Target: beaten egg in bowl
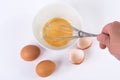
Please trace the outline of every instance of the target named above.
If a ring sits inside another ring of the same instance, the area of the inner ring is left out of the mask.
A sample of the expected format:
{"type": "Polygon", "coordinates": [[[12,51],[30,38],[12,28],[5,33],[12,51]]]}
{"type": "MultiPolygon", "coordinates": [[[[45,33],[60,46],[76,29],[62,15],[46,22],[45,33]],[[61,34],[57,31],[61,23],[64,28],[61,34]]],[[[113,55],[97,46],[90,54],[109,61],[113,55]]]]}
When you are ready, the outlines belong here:
{"type": "Polygon", "coordinates": [[[69,5],[65,3],[61,2],[63,3],[56,2],[54,3],[46,4],[45,6],[41,7],[40,11],[38,13],[35,18],[33,22],[33,33],[36,39],[42,47],[49,49],[56,50],[66,49],[67,48],[76,43],[77,39],[69,40],[70,39],[62,40],[55,40],[55,37],[64,36],[74,36],[72,29],[69,27],[73,26],[79,29],[81,29],[81,18],[75,9],[74,9],[69,5]],[[63,30],[65,29],[60,27],[62,26],[63,28],[63,23],[64,25],[64,27],[68,27],[71,34],[66,34],[66,30],[63,30]],[[48,28],[48,30],[46,30],[46,28],[45,27],[49,24],[50,24],[48,28]],[[65,31],[65,33],[62,33],[62,31],[65,31]],[[47,34],[47,35],[46,37],[45,34],[47,34]],[[56,32],[59,31],[61,32],[56,32]],[[47,33],[45,32],[47,31],[47,33]]]}
{"type": "Polygon", "coordinates": [[[43,27],[43,31],[42,34],[43,32],[43,37],[46,42],[51,45],[56,47],[60,47],[66,45],[68,42],[69,44],[70,39],[68,38],[60,38],[63,37],[72,37],[73,33],[73,31],[70,23],[66,20],[62,18],[53,18],[49,20],[43,27]]]}

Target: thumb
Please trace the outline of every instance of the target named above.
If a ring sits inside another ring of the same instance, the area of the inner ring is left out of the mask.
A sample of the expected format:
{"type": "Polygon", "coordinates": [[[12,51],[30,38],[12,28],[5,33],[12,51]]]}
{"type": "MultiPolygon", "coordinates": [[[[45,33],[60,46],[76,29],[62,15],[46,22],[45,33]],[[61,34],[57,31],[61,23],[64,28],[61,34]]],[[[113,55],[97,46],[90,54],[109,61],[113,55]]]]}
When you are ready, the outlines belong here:
{"type": "Polygon", "coordinates": [[[99,34],[97,37],[97,40],[102,44],[107,46],[107,48],[110,44],[110,39],[108,35],[101,33],[103,34],[99,34]]]}

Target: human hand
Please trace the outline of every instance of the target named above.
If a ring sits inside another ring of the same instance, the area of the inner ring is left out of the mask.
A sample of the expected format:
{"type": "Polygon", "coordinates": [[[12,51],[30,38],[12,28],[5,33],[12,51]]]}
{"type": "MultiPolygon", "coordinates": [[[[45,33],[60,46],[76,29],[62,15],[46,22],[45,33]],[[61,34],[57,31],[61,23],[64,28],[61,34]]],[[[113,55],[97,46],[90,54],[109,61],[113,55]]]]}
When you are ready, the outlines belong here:
{"type": "Polygon", "coordinates": [[[100,44],[100,48],[105,49],[107,47],[111,54],[117,58],[119,61],[120,59],[120,22],[115,21],[115,22],[110,23],[105,26],[102,31],[101,34],[100,33],[97,37],[97,41],[98,40],[100,44]]]}

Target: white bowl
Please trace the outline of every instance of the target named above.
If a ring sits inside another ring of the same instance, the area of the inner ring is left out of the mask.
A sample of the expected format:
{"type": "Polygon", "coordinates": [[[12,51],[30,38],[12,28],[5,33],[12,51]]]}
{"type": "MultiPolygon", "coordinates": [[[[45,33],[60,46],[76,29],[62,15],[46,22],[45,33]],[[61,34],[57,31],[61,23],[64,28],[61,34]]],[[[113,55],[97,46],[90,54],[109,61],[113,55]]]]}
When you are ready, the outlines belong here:
{"type": "Polygon", "coordinates": [[[72,25],[77,28],[80,29],[81,29],[81,18],[77,12],[76,10],[75,10],[69,5],[65,3],[62,3],[56,2],[54,3],[50,3],[41,8],[37,15],[36,16],[33,22],[33,33],[35,37],[42,47],[55,50],[59,50],[64,49],[72,45],[76,42],[76,39],[70,41],[67,45],[60,47],[55,47],[50,45],[43,39],[42,34],[43,25],[50,19],[55,18],[53,17],[58,17],[63,18],[70,22],[71,24],[72,25]]]}

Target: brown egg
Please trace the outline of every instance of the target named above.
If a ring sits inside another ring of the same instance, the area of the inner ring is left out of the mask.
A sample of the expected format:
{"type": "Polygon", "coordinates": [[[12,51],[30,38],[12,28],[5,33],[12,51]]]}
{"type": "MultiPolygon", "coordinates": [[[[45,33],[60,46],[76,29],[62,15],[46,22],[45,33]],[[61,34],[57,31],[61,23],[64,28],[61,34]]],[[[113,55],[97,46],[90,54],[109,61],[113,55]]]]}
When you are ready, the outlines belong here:
{"type": "Polygon", "coordinates": [[[85,56],[83,50],[78,49],[74,49],[70,51],[69,55],[69,59],[72,64],[81,64],[84,60],[85,56]]]}
{"type": "Polygon", "coordinates": [[[46,77],[50,75],[54,72],[56,68],[56,64],[52,61],[48,60],[43,60],[45,61],[41,61],[41,62],[37,64],[36,69],[36,73],[41,77],[46,77]]]}
{"type": "Polygon", "coordinates": [[[36,59],[40,54],[40,50],[37,46],[33,45],[28,45],[24,47],[23,47],[21,51],[21,57],[26,61],[31,61],[36,59]]]}
{"type": "Polygon", "coordinates": [[[82,49],[83,50],[88,49],[90,46],[91,48],[91,46],[93,42],[92,43],[92,38],[90,37],[85,37],[83,38],[79,38],[78,42],[77,43],[78,48],[82,49]]]}

